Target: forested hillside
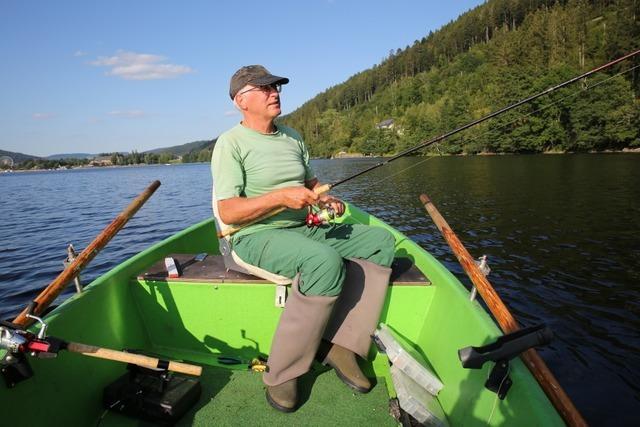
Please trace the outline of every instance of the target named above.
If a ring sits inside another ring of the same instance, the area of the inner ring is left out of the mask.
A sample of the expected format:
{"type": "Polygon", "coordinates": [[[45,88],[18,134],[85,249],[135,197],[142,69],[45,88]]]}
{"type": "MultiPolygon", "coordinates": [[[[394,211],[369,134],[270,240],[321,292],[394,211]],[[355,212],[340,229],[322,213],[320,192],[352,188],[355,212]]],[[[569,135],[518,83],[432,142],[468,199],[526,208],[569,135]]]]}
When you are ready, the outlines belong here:
{"type": "MultiPolygon", "coordinates": [[[[415,145],[579,74],[640,47],[640,0],[589,1],[585,0],[556,1],[550,0],[489,0],[433,33],[405,48],[390,53],[386,60],[315,97],[281,120],[302,132],[313,156],[331,156],[341,152],[358,152],[368,154],[391,154],[415,145]]],[[[496,152],[500,153],[611,150],[640,147],[640,68],[628,71],[632,67],[640,65],[639,55],[609,70],[470,129],[439,144],[440,151],[452,153],[496,152]]]]}

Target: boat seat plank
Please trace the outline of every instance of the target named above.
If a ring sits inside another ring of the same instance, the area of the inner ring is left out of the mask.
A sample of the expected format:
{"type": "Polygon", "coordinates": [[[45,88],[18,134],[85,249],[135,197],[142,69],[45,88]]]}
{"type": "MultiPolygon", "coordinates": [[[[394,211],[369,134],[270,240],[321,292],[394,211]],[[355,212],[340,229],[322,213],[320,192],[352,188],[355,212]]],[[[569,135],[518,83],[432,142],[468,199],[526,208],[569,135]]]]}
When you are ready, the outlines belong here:
{"type": "MultiPolygon", "coordinates": [[[[220,283],[233,283],[270,284],[272,283],[256,276],[225,269],[222,255],[208,255],[203,261],[195,261],[195,254],[169,254],[175,261],[181,276],[177,278],[168,278],[163,258],[137,277],[140,280],[175,282],[220,283]]],[[[429,281],[409,258],[395,258],[392,267],[391,285],[418,286],[430,285],[429,281]]]]}

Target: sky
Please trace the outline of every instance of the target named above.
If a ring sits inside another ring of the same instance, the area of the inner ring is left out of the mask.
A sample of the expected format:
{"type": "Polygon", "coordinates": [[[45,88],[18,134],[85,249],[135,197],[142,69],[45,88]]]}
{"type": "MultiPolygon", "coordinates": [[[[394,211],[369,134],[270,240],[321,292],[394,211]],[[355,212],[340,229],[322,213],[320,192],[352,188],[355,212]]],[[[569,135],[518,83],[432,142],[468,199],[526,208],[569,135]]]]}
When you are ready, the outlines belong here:
{"type": "Polygon", "coordinates": [[[220,1],[194,1],[0,0],[0,55],[3,64],[0,68],[0,149],[39,156],[63,153],[95,153],[154,149],[214,138],[240,121],[241,117],[234,108],[228,94],[230,76],[243,65],[261,64],[274,74],[290,78],[281,95],[283,114],[287,114],[330,87],[346,81],[350,76],[378,64],[393,50],[406,47],[480,4],[482,0],[433,1],[407,0],[383,1],[378,0],[220,1]]]}

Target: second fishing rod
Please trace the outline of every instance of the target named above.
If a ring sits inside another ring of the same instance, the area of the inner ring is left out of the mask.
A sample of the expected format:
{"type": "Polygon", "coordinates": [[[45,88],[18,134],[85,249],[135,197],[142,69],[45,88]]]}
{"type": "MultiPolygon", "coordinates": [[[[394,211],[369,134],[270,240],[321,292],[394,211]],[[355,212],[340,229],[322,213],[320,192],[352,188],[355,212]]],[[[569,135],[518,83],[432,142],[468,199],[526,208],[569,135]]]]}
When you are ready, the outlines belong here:
{"type": "MultiPolygon", "coordinates": [[[[509,111],[562,88],[576,82],[581,80],[621,62],[640,54],[640,50],[636,50],[605,64],[599,66],[593,69],[554,86],[550,87],[543,91],[509,105],[439,136],[423,142],[413,147],[403,151],[383,161],[347,177],[332,183],[324,184],[313,189],[316,194],[325,194],[331,189],[354,179],[373,170],[383,166],[393,161],[444,140],[449,137],[509,111]]],[[[227,229],[217,234],[219,238],[229,236],[250,225],[254,224],[279,213],[287,209],[283,207],[275,210],[261,217],[237,227],[227,229]]]]}

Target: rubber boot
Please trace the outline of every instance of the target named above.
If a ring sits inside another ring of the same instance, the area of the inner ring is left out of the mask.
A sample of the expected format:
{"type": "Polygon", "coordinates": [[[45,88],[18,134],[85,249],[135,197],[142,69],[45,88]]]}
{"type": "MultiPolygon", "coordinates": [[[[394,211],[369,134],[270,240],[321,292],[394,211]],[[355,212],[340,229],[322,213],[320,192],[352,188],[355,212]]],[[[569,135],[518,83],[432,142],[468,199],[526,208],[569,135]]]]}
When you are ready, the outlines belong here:
{"type": "Polygon", "coordinates": [[[267,387],[267,401],[275,408],[284,412],[290,412],[295,410],[297,405],[297,378],[309,370],[316,354],[323,334],[337,297],[319,296],[306,296],[300,293],[298,287],[298,277],[292,283],[290,294],[287,299],[285,308],[280,320],[272,341],[270,353],[267,364],[269,369],[263,376],[263,380],[267,387]]]}
{"type": "Polygon", "coordinates": [[[362,393],[366,393],[371,390],[371,382],[362,372],[357,362],[355,353],[337,344],[334,344],[323,340],[320,347],[318,359],[324,364],[332,367],[335,371],[337,376],[349,387],[355,391],[362,393]]]}
{"type": "Polygon", "coordinates": [[[275,386],[267,386],[266,398],[269,404],[273,407],[283,412],[291,412],[295,411],[297,404],[297,377],[275,386]]]}
{"type": "Polygon", "coordinates": [[[371,336],[376,329],[386,296],[391,273],[391,269],[365,260],[357,259],[350,259],[347,263],[347,272],[344,285],[324,334],[324,340],[333,343],[326,353],[322,361],[334,368],[339,378],[352,389],[362,392],[370,391],[371,383],[364,375],[357,364],[356,354],[366,360],[371,344],[371,336]]]}

